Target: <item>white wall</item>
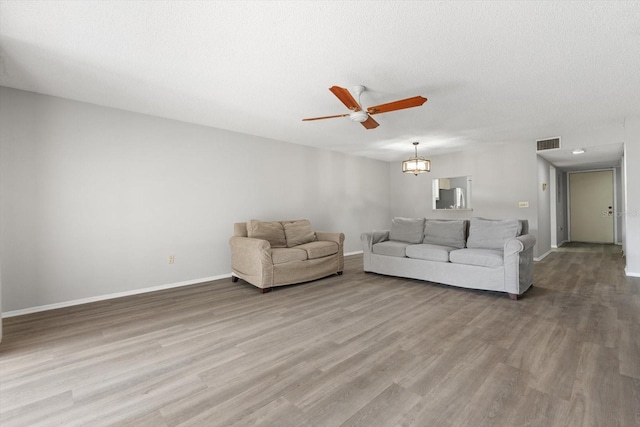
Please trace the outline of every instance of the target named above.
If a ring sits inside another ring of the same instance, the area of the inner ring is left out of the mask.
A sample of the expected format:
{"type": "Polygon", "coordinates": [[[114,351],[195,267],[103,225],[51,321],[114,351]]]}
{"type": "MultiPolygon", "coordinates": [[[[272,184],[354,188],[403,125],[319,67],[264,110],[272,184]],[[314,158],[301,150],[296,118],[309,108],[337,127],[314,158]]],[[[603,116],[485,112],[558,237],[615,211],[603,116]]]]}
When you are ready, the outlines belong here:
{"type": "Polygon", "coordinates": [[[235,222],[255,218],[267,220],[309,218],[316,230],[341,231],[346,235],[345,252],[361,251],[360,232],[385,227],[389,220],[389,169],[387,163],[328,151],[62,99],[0,87],[0,204],[2,309],[6,312],[230,274],[230,253],[228,243],[235,222]],[[168,255],[175,255],[175,264],[168,264],[168,255]]]}
{"type": "Polygon", "coordinates": [[[551,251],[551,191],[550,186],[551,166],[549,162],[537,155],[537,166],[538,170],[537,175],[537,221],[538,229],[535,255],[534,256],[538,258],[545,256],[551,251]]]}
{"type": "Polygon", "coordinates": [[[626,178],[626,155],[623,155],[620,171],[621,171],[621,178],[620,183],[621,191],[621,202],[618,206],[618,212],[615,214],[620,217],[621,231],[621,242],[623,255],[626,256],[626,241],[627,237],[626,230],[626,197],[627,192],[626,187],[627,187],[626,178]]]}
{"type": "Polygon", "coordinates": [[[626,183],[625,230],[626,275],[630,275],[640,277],[640,117],[634,117],[625,119],[625,163],[624,172],[626,176],[625,181],[626,183]]]}
{"type": "Polygon", "coordinates": [[[616,230],[615,241],[616,244],[622,244],[622,235],[623,231],[622,222],[622,217],[619,213],[623,211],[623,196],[622,173],[622,169],[623,168],[619,167],[614,168],[615,180],[615,215],[616,230]]]}
{"type": "MultiPolygon", "coordinates": [[[[2,318],[2,310],[0,310],[0,343],[2,340],[3,333],[2,318]]],[[[2,278],[1,269],[0,267],[0,309],[2,306],[2,300],[1,296],[2,292],[1,293],[2,287],[2,281],[1,276],[2,278]]]]}
{"type": "Polygon", "coordinates": [[[556,169],[556,194],[550,197],[555,197],[556,203],[556,227],[557,244],[559,246],[568,241],[568,227],[567,190],[567,173],[556,169]]]}
{"type": "MultiPolygon", "coordinates": [[[[538,202],[537,185],[537,166],[535,148],[535,143],[514,143],[512,144],[494,145],[479,149],[431,157],[426,153],[420,154],[432,160],[432,172],[416,176],[402,173],[400,162],[390,164],[391,186],[391,216],[442,218],[462,218],[481,217],[498,219],[503,218],[511,218],[528,219],[531,233],[538,238],[537,207],[538,202]],[[464,211],[432,210],[432,179],[437,178],[462,176],[472,175],[472,212],[464,211]],[[529,201],[529,208],[523,208],[517,206],[519,201],[529,201]]],[[[534,256],[539,256],[537,243],[534,249],[534,256]]],[[[391,227],[389,218],[387,228],[391,227]]]]}

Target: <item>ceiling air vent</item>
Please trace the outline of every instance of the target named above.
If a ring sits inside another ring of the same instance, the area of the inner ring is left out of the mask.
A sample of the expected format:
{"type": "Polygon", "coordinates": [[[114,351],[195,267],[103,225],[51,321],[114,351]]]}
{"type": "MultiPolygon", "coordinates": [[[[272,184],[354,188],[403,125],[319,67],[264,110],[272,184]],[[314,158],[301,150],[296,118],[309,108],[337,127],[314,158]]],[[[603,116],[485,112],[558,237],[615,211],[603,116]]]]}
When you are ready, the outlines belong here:
{"type": "Polygon", "coordinates": [[[560,137],[555,137],[557,138],[552,138],[541,140],[537,140],[537,151],[549,150],[554,149],[559,149],[560,147],[560,137]]]}

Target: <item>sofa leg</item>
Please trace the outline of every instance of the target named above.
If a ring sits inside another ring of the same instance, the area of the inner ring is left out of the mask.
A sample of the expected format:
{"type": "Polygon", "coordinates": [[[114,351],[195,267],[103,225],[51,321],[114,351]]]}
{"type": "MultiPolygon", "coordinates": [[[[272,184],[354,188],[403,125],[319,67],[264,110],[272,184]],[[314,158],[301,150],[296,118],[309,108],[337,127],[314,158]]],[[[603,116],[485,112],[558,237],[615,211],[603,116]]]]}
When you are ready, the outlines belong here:
{"type": "Polygon", "coordinates": [[[510,293],[508,294],[510,298],[510,299],[515,301],[518,300],[518,295],[516,294],[510,293]]]}
{"type": "Polygon", "coordinates": [[[238,282],[239,278],[237,276],[233,276],[232,274],[231,278],[232,282],[238,282]]]}
{"type": "Polygon", "coordinates": [[[260,293],[262,294],[270,292],[273,289],[270,287],[268,288],[258,288],[260,289],[260,293]]]}
{"type": "Polygon", "coordinates": [[[339,275],[339,276],[343,274],[343,271],[339,271],[338,270],[337,275],[339,275]]]}

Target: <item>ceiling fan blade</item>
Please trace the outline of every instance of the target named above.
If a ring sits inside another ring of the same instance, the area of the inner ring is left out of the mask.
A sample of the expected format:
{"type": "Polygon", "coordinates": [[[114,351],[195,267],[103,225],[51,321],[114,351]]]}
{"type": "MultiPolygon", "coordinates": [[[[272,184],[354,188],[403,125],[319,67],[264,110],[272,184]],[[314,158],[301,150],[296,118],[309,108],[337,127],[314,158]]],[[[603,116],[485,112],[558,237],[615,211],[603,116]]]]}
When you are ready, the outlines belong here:
{"type": "Polygon", "coordinates": [[[309,121],[325,119],[333,118],[344,117],[349,116],[348,112],[347,114],[343,114],[327,116],[320,117],[308,118],[302,119],[302,121],[309,121]]]}
{"type": "Polygon", "coordinates": [[[373,129],[379,126],[379,124],[371,117],[370,116],[367,120],[361,123],[366,129],[373,129]]]}
{"type": "Polygon", "coordinates": [[[421,96],[417,96],[415,97],[409,98],[388,103],[370,107],[366,110],[370,114],[377,114],[389,112],[403,109],[415,107],[423,105],[428,99],[421,96]]]}
{"type": "Polygon", "coordinates": [[[334,86],[329,89],[349,110],[355,111],[361,111],[362,109],[347,89],[338,86],[334,86]]]}

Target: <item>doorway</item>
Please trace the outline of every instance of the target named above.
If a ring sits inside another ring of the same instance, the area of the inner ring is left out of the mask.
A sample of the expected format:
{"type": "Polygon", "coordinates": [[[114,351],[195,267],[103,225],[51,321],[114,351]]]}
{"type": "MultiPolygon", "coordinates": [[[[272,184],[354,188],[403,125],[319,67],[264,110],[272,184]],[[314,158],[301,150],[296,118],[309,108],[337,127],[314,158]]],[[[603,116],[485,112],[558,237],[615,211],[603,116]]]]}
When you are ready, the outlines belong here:
{"type": "Polygon", "coordinates": [[[569,173],[569,217],[570,241],[575,242],[600,243],[613,244],[615,235],[614,214],[614,181],[613,170],[603,170],[599,171],[579,172],[569,173]]]}

